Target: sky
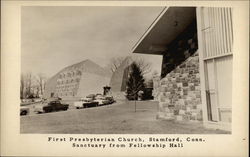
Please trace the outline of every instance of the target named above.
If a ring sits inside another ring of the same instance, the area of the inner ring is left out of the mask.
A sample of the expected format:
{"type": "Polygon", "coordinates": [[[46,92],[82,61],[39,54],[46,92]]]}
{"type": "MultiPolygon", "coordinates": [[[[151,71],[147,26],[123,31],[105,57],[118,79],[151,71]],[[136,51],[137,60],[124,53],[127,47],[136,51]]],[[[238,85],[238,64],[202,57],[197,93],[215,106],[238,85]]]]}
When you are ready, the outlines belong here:
{"type": "Polygon", "coordinates": [[[134,54],[132,52],[132,48],[154,20],[159,15],[163,8],[164,7],[106,7],[66,6],[24,6],[21,11],[21,67],[22,73],[30,72],[34,74],[42,73],[48,77],[52,76],[65,67],[87,59],[91,60],[102,67],[106,67],[112,57],[138,56],[143,57],[145,61],[152,64],[152,71],[157,71],[160,73],[161,68],[162,56],[156,55],[134,54]]]}

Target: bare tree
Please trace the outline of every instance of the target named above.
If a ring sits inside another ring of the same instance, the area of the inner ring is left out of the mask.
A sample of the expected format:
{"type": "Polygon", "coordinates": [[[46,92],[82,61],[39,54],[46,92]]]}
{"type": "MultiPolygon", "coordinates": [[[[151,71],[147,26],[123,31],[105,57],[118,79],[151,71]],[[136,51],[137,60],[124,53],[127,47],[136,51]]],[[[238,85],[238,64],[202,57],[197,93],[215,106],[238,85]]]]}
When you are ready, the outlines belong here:
{"type": "Polygon", "coordinates": [[[21,99],[24,98],[35,96],[43,95],[44,94],[46,78],[45,75],[42,74],[34,75],[31,73],[25,73],[27,74],[22,73],[21,75],[20,92],[20,97],[21,99]]]}
{"type": "Polygon", "coordinates": [[[124,61],[125,57],[114,57],[110,59],[110,63],[109,63],[108,67],[113,74],[122,63],[124,61]]]}
{"type": "Polygon", "coordinates": [[[143,58],[139,57],[135,57],[133,60],[135,61],[141,70],[142,74],[143,75],[147,74],[151,72],[151,68],[152,64],[145,61],[143,58]]]}
{"type": "Polygon", "coordinates": [[[36,82],[38,86],[38,87],[37,89],[39,94],[39,91],[42,96],[44,93],[45,88],[44,90],[46,78],[44,74],[40,73],[36,76],[36,82]]]}
{"type": "Polygon", "coordinates": [[[154,70],[152,74],[153,77],[159,76],[159,75],[158,71],[154,70]]]}
{"type": "MultiPolygon", "coordinates": [[[[140,57],[129,57],[130,63],[131,65],[134,61],[138,65],[142,72],[142,75],[149,74],[147,73],[151,72],[151,67],[152,65],[150,63],[146,62],[144,58],[140,57]]],[[[110,59],[110,63],[109,63],[108,67],[113,74],[123,62],[126,58],[129,58],[127,57],[114,57],[110,59]]]]}
{"type": "Polygon", "coordinates": [[[21,74],[21,78],[20,82],[21,80],[20,85],[20,97],[21,99],[25,98],[25,78],[24,74],[21,74]]]}
{"type": "Polygon", "coordinates": [[[32,73],[27,73],[25,77],[25,85],[26,83],[25,87],[26,85],[26,90],[25,95],[28,96],[32,95],[33,94],[32,91],[32,73]]]}

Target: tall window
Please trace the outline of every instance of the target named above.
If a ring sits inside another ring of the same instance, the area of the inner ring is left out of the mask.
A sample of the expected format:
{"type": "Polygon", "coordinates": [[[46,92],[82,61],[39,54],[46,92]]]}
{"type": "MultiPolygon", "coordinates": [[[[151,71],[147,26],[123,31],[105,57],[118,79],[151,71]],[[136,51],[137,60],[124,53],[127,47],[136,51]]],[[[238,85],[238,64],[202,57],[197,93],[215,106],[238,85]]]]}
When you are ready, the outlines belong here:
{"type": "Polygon", "coordinates": [[[203,48],[203,57],[205,74],[206,86],[206,94],[208,109],[208,120],[218,122],[218,121],[230,123],[231,121],[232,93],[232,77],[233,45],[233,38],[232,15],[232,8],[201,8],[201,23],[202,27],[201,29],[203,40],[202,38],[203,48]]]}

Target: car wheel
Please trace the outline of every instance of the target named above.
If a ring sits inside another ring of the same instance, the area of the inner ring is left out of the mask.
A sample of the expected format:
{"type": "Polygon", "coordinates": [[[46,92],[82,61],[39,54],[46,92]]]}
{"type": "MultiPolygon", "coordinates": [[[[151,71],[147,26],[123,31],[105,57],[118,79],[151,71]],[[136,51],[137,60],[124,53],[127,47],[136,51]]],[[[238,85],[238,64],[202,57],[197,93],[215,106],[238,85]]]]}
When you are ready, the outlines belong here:
{"type": "Polygon", "coordinates": [[[27,111],[23,111],[22,110],[21,115],[27,115],[27,111]]]}

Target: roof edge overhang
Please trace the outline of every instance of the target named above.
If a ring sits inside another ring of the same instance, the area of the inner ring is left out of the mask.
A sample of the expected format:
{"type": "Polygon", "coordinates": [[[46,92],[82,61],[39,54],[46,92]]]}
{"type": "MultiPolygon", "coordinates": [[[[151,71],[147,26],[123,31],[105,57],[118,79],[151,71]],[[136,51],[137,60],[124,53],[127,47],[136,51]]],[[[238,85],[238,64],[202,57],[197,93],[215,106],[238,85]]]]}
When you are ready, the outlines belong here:
{"type": "Polygon", "coordinates": [[[153,22],[144,33],[136,43],[133,47],[132,50],[133,53],[139,53],[137,52],[136,51],[136,50],[139,45],[145,38],[154,27],[156,24],[166,12],[167,11],[169,7],[164,7],[164,8],[156,18],[153,22]]]}
{"type": "Polygon", "coordinates": [[[196,17],[195,8],[196,7],[165,7],[149,27],[141,37],[132,48],[132,53],[148,54],[159,55],[163,55],[165,51],[166,52],[168,48],[167,46],[181,33],[189,26],[196,17]]]}

